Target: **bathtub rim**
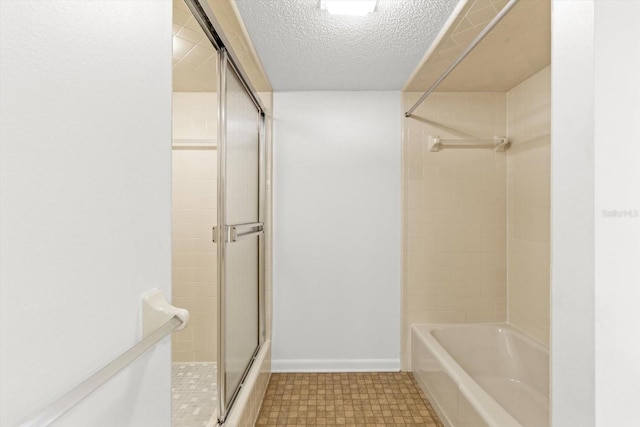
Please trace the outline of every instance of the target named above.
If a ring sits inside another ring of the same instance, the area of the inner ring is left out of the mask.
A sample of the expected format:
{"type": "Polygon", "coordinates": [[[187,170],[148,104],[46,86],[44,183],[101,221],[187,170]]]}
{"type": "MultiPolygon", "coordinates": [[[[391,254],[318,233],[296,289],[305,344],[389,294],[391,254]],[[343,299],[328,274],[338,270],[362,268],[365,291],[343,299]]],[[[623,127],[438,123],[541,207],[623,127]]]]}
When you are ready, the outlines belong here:
{"type": "MultiPolygon", "coordinates": [[[[522,427],[521,423],[510,414],[469,375],[436,339],[431,332],[435,330],[455,328],[493,327],[505,329],[537,348],[549,352],[548,347],[528,336],[507,322],[492,322],[490,323],[474,323],[470,324],[458,323],[442,323],[412,324],[410,328],[411,349],[413,353],[414,339],[419,341],[430,350],[433,355],[442,366],[472,407],[482,417],[489,427],[522,427]]],[[[448,419],[443,413],[437,402],[426,385],[422,383],[418,375],[414,376],[430,399],[432,405],[444,423],[450,424],[448,419]]],[[[415,368],[412,361],[412,373],[415,368]]]]}

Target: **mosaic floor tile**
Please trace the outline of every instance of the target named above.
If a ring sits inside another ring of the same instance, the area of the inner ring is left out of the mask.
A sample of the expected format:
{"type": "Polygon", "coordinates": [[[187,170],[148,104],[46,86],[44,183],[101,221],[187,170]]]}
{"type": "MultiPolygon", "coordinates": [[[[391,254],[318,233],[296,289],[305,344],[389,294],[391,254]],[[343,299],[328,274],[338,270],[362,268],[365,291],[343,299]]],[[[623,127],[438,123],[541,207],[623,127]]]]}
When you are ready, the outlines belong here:
{"type": "Polygon", "coordinates": [[[268,388],[255,426],[304,426],[313,425],[336,426],[378,426],[382,427],[401,426],[443,427],[434,411],[410,373],[400,372],[396,373],[317,373],[272,374],[268,388]]]}
{"type": "Polygon", "coordinates": [[[217,375],[217,365],[213,363],[206,363],[197,362],[193,363],[172,363],[172,427],[202,427],[207,425],[216,407],[217,395],[216,381],[217,375]]]}

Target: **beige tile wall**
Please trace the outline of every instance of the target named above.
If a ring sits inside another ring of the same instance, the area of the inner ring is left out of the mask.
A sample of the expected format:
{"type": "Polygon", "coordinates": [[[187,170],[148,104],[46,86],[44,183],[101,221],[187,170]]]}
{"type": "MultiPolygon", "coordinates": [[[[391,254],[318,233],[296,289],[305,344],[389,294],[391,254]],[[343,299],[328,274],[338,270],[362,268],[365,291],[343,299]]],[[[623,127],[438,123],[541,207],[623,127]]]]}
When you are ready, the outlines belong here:
{"type": "MultiPolygon", "coordinates": [[[[452,72],[438,87],[438,91],[467,92],[506,92],[550,63],[551,47],[550,36],[551,0],[527,0],[518,2],[500,22],[452,72]]],[[[442,39],[428,51],[405,86],[404,91],[425,91],[447,69],[469,44],[503,8],[508,0],[468,0],[463,6],[449,27],[443,28],[442,39]]]]}
{"type": "Polygon", "coordinates": [[[191,315],[190,324],[182,331],[172,334],[172,362],[201,361],[215,361],[217,353],[217,260],[216,247],[211,238],[211,229],[216,223],[216,206],[217,202],[216,173],[217,151],[210,149],[173,149],[172,212],[173,266],[173,304],[189,310],[191,315]]]}
{"type": "MultiPolygon", "coordinates": [[[[439,152],[428,152],[426,139],[431,135],[447,138],[491,138],[506,134],[506,95],[502,93],[434,93],[415,112],[412,117],[404,120],[403,153],[403,332],[402,356],[403,368],[408,366],[408,328],[412,323],[506,321],[506,290],[507,158],[506,153],[497,153],[490,149],[445,149],[439,152]]],[[[420,93],[403,93],[403,101],[405,110],[416,101],[420,93]]]]}
{"type": "MultiPolygon", "coordinates": [[[[408,327],[414,323],[507,321],[546,345],[549,337],[550,209],[550,67],[546,67],[507,93],[435,93],[404,122],[403,151],[403,368],[408,367],[408,327]],[[506,154],[487,149],[445,149],[436,153],[427,151],[428,135],[444,138],[489,138],[507,135],[513,144],[506,154]]],[[[420,93],[403,93],[405,109],[411,106],[420,93]]]]}
{"type": "Polygon", "coordinates": [[[172,137],[175,143],[187,141],[196,142],[205,142],[214,143],[217,138],[218,125],[217,110],[218,99],[216,92],[173,92],[172,101],[172,137]]]}
{"type": "Polygon", "coordinates": [[[508,299],[509,321],[524,332],[545,344],[549,342],[550,306],[550,67],[546,67],[507,93],[507,117],[508,135],[512,142],[508,155],[508,299]]]}
{"type": "Polygon", "coordinates": [[[173,0],[173,68],[172,79],[174,92],[216,92],[218,79],[217,68],[217,55],[215,49],[191,12],[184,0],[173,0]]]}

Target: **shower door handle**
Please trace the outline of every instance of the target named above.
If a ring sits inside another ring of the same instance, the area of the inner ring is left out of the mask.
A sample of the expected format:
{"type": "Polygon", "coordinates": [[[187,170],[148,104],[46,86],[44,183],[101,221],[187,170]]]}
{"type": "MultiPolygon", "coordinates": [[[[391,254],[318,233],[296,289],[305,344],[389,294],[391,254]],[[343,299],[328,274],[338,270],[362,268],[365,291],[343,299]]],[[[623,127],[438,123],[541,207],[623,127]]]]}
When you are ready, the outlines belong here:
{"type": "Polygon", "coordinates": [[[263,223],[247,223],[245,224],[240,224],[229,226],[228,238],[227,242],[233,242],[254,236],[264,235],[263,223]]]}
{"type": "MultiPolygon", "coordinates": [[[[225,226],[223,234],[226,242],[233,242],[254,236],[259,236],[264,234],[264,223],[247,223],[245,224],[240,224],[225,226]]],[[[212,241],[216,244],[220,235],[221,227],[214,226],[212,230],[212,241]]]]}

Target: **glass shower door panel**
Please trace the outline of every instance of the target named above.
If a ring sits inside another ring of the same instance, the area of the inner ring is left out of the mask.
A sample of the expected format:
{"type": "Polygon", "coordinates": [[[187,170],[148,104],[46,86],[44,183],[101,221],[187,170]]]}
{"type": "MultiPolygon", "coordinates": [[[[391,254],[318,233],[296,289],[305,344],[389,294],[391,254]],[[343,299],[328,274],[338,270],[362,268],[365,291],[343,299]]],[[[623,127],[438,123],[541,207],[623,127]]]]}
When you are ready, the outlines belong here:
{"type": "Polygon", "coordinates": [[[258,265],[257,261],[258,247],[258,237],[235,242],[228,247],[227,270],[228,276],[226,322],[226,393],[227,403],[232,398],[253,355],[258,345],[258,265]],[[247,263],[247,259],[252,260],[251,264],[247,263]]]}
{"type": "MultiPolygon", "coordinates": [[[[225,325],[226,330],[225,361],[225,397],[228,403],[232,398],[259,344],[259,234],[253,234],[236,240],[232,238],[226,245],[225,325]]],[[[231,68],[227,66],[226,153],[226,225],[230,227],[258,223],[260,219],[259,210],[259,190],[260,156],[258,110],[231,68]]]]}
{"type": "Polygon", "coordinates": [[[229,67],[227,79],[227,111],[226,115],[227,143],[227,149],[226,153],[227,163],[226,171],[227,175],[227,219],[229,224],[241,224],[259,222],[259,136],[258,111],[233,71],[229,67]]]}

